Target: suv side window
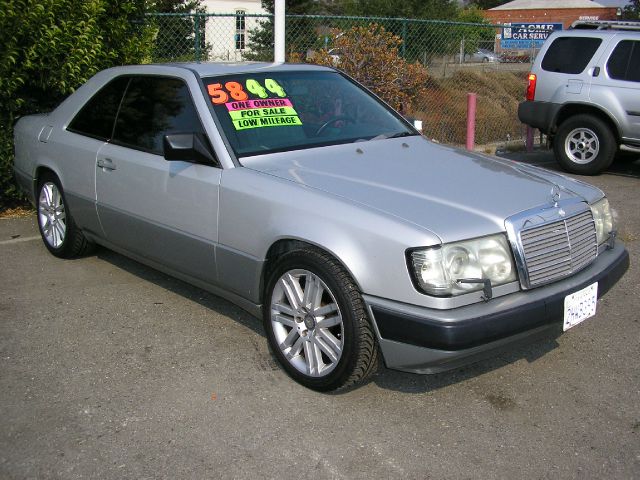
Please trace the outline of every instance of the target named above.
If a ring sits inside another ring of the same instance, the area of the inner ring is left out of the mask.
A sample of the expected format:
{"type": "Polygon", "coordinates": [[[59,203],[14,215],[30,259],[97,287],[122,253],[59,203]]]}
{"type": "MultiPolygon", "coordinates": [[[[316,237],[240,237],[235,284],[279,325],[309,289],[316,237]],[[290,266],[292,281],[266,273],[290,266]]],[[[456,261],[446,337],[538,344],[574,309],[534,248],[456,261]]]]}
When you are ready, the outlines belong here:
{"type": "Polygon", "coordinates": [[[622,40],[614,49],[607,63],[607,72],[612,79],[640,82],[640,41],[622,40]]]}
{"type": "Polygon", "coordinates": [[[68,125],[67,130],[101,140],[109,140],[112,135],[116,114],[126,88],[129,81],[129,77],[119,77],[112,80],[95,94],[82,108],[68,125]]]}
{"type": "Polygon", "coordinates": [[[161,155],[163,154],[163,136],[169,133],[205,133],[192,100],[187,86],[183,81],[173,78],[146,76],[132,78],[119,111],[114,131],[113,139],[114,143],[161,155]]]}
{"type": "Polygon", "coordinates": [[[584,37],[558,37],[553,42],[548,49],[544,57],[541,65],[543,70],[560,73],[569,74],[577,74],[583,72],[592,57],[600,45],[602,40],[598,38],[584,37]]]}

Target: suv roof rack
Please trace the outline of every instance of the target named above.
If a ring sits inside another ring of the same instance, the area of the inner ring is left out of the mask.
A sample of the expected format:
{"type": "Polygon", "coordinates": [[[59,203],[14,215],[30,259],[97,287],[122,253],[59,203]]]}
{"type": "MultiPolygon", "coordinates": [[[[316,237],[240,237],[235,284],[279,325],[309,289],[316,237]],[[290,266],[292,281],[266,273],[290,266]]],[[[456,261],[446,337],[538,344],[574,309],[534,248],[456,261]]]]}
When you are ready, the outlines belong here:
{"type": "Polygon", "coordinates": [[[578,29],[617,30],[623,30],[640,31],[640,22],[630,21],[585,21],[580,20],[572,22],[570,29],[578,29]]]}

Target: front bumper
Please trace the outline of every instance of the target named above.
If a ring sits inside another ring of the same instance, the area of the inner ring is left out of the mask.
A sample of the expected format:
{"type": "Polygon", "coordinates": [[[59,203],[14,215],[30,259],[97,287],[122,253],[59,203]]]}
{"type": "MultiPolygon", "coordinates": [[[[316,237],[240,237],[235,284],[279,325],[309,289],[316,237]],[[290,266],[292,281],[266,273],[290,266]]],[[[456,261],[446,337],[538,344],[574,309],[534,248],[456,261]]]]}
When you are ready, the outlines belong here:
{"type": "Polygon", "coordinates": [[[379,342],[387,367],[417,373],[436,373],[459,367],[490,355],[495,350],[531,336],[561,327],[564,313],[564,299],[566,295],[573,293],[597,281],[599,297],[603,295],[623,276],[629,265],[629,254],[619,241],[613,249],[603,251],[589,267],[570,277],[546,286],[519,292],[492,299],[488,302],[447,310],[430,309],[365,295],[364,298],[377,332],[379,342]]]}

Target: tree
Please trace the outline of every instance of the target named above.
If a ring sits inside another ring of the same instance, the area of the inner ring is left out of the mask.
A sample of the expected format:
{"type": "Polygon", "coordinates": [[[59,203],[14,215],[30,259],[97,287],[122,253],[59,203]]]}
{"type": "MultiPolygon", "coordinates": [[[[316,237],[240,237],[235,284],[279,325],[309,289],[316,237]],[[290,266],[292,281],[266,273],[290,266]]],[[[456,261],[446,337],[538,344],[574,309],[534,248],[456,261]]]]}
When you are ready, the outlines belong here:
{"type": "Polygon", "coordinates": [[[153,53],[154,61],[179,60],[189,60],[207,58],[210,47],[205,40],[205,19],[196,15],[206,13],[206,8],[202,6],[202,0],[156,0],[153,10],[159,13],[184,14],[180,16],[171,16],[155,17],[153,21],[158,31],[153,53]],[[192,16],[186,14],[197,14],[192,16]]]}
{"type": "Polygon", "coordinates": [[[366,16],[374,16],[396,18],[429,19],[454,20],[458,14],[459,8],[456,1],[452,0],[343,0],[343,4],[346,12],[351,15],[366,16]]]}
{"type": "Polygon", "coordinates": [[[387,31],[382,26],[375,24],[364,26],[355,26],[343,32],[335,30],[331,33],[335,39],[333,46],[339,53],[338,57],[326,49],[319,50],[310,60],[314,64],[337,67],[363,84],[383,99],[393,107],[406,113],[414,100],[419,99],[424,95],[427,78],[426,69],[418,63],[411,64],[400,56],[398,48],[403,42],[400,38],[387,31]]]}
{"type": "Polygon", "coordinates": [[[455,25],[428,20],[444,20],[470,23],[487,24],[480,10],[474,7],[461,9],[456,1],[444,0],[342,0],[347,13],[358,16],[372,16],[388,18],[384,22],[385,28],[403,40],[401,55],[411,61],[420,60],[425,64],[432,57],[458,53],[462,47],[466,53],[474,52],[482,41],[490,41],[495,34],[493,30],[482,25],[455,25]]]}
{"type": "Polygon", "coordinates": [[[629,20],[640,21],[640,0],[631,0],[628,5],[624,7],[621,18],[624,20],[629,20]]]}
{"type": "Polygon", "coordinates": [[[146,0],[1,0],[0,5],[0,42],[4,51],[0,58],[0,175],[0,208],[19,200],[20,195],[13,181],[12,165],[13,155],[13,122],[20,115],[49,110],[98,71],[111,66],[150,61],[153,30],[140,21],[146,10],[146,0]]]}
{"type": "Polygon", "coordinates": [[[472,2],[473,5],[482,10],[487,10],[507,3],[511,0],[476,0],[472,2]]]}
{"type": "MultiPolygon", "coordinates": [[[[247,46],[248,50],[244,57],[249,60],[273,61],[274,33],[273,16],[264,20],[259,22],[259,26],[249,31],[247,46]]],[[[294,18],[288,17],[286,31],[286,44],[290,54],[295,52],[300,53],[304,51],[316,42],[318,36],[315,31],[314,22],[308,18],[294,18]]],[[[285,10],[287,15],[329,15],[339,13],[340,9],[340,2],[334,2],[330,0],[285,0],[285,10]]],[[[261,0],[262,8],[270,14],[274,14],[274,0],[261,0]]]]}
{"type": "Polygon", "coordinates": [[[458,35],[457,41],[462,43],[463,49],[465,54],[472,54],[479,48],[485,48],[489,47],[492,51],[495,37],[495,29],[491,25],[484,17],[481,10],[477,7],[472,5],[472,6],[461,11],[458,16],[457,21],[473,25],[460,26],[459,28],[461,35],[458,35]]]}

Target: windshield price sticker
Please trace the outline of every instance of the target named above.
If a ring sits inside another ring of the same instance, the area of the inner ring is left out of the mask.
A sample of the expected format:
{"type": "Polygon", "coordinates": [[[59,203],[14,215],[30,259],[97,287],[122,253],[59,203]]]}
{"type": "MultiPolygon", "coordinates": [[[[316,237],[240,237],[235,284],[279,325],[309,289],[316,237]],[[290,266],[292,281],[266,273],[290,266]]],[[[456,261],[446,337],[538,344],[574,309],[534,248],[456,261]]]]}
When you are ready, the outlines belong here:
{"type": "Polygon", "coordinates": [[[253,109],[230,111],[229,113],[233,121],[234,120],[239,120],[247,118],[258,118],[280,116],[297,116],[297,112],[291,107],[282,107],[278,108],[267,108],[253,109]]]}
{"type": "Polygon", "coordinates": [[[592,316],[596,313],[598,283],[596,282],[579,291],[565,297],[564,306],[564,317],[563,332],[592,316]]]}
{"type": "Polygon", "coordinates": [[[249,100],[237,102],[233,102],[225,103],[225,105],[230,112],[233,111],[248,109],[273,108],[274,107],[287,107],[294,108],[290,100],[285,98],[286,99],[249,100]]]}
{"type": "Polygon", "coordinates": [[[234,102],[229,102],[225,104],[233,123],[235,130],[241,130],[255,128],[278,126],[290,126],[303,125],[289,98],[277,99],[253,100],[234,102]]]}
{"type": "Polygon", "coordinates": [[[295,110],[291,107],[281,107],[277,108],[266,108],[229,111],[235,130],[241,130],[255,128],[279,126],[300,126],[302,123],[295,110]]]}
{"type": "Polygon", "coordinates": [[[244,85],[240,82],[234,81],[230,81],[223,83],[214,83],[207,85],[207,89],[212,102],[215,105],[226,104],[229,100],[244,101],[249,99],[248,92],[262,99],[273,97],[277,97],[281,98],[286,97],[286,93],[279,83],[272,79],[265,79],[264,86],[255,79],[247,79],[244,85]]]}
{"type": "Polygon", "coordinates": [[[236,81],[230,81],[223,83],[214,83],[206,86],[213,105],[223,105],[227,108],[235,130],[277,126],[300,126],[302,123],[290,100],[286,96],[286,92],[276,80],[266,78],[263,84],[254,79],[248,79],[243,83],[236,81]],[[259,98],[255,99],[249,98],[249,94],[259,98]]]}

